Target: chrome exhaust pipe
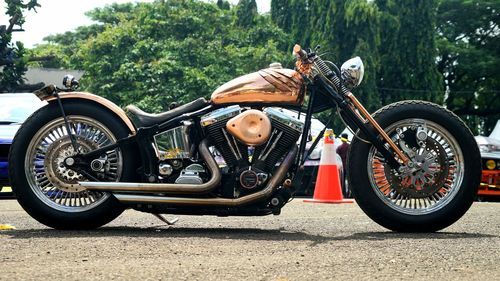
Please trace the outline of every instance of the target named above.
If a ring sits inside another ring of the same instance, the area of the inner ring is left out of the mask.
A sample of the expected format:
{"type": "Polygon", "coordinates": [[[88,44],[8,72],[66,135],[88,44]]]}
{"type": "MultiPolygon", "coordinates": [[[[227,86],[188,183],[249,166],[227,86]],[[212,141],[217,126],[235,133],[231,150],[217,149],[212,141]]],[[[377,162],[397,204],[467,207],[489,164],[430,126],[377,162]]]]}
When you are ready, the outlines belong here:
{"type": "Polygon", "coordinates": [[[202,184],[187,184],[143,183],[121,182],[79,182],[79,185],[89,190],[109,191],[118,192],[142,192],[153,193],[157,192],[172,193],[205,193],[211,191],[219,185],[221,180],[221,175],[220,170],[208,147],[208,142],[205,138],[199,145],[199,152],[206,163],[211,174],[210,180],[202,184]]]}
{"type": "Polygon", "coordinates": [[[269,181],[264,189],[258,192],[235,199],[221,198],[195,198],[173,197],[154,196],[146,195],[136,195],[115,193],[113,194],[121,203],[129,203],[144,204],[153,203],[177,205],[187,205],[210,206],[222,206],[233,207],[240,206],[256,202],[263,199],[269,198],[274,192],[279,184],[282,183],[290,167],[294,162],[297,152],[297,148],[295,145],[292,150],[288,154],[274,175],[269,181]]]}

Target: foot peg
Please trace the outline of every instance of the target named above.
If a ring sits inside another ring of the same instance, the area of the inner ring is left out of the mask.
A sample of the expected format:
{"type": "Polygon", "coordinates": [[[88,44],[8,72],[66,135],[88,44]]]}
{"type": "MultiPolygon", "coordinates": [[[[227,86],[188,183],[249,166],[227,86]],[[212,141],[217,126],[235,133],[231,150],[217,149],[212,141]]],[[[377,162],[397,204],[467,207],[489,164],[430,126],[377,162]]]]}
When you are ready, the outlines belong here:
{"type": "Polygon", "coordinates": [[[163,222],[170,226],[175,224],[178,220],[178,218],[174,218],[170,220],[166,218],[160,214],[152,214],[156,217],[163,222]]]}

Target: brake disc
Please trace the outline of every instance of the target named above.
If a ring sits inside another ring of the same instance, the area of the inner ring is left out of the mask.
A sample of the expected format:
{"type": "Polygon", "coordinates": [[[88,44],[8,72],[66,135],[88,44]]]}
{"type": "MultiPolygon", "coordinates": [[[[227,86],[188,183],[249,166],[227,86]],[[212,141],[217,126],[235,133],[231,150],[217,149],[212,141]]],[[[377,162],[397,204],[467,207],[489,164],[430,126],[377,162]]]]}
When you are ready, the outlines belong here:
{"type": "MultiPolygon", "coordinates": [[[[78,192],[86,189],[78,185],[78,181],[81,181],[85,179],[82,175],[73,170],[66,167],[63,162],[67,157],[74,156],[76,153],[73,147],[69,136],[66,136],[53,143],[47,148],[46,156],[44,160],[44,165],[46,168],[49,181],[55,186],[62,190],[70,192],[78,192]]],[[[85,138],[77,136],[76,140],[79,145],[79,149],[81,153],[85,153],[94,150],[98,148],[97,144],[85,138]]]]}
{"type": "Polygon", "coordinates": [[[446,155],[446,151],[439,142],[432,138],[427,138],[424,140],[418,140],[416,136],[416,129],[412,128],[400,133],[400,137],[398,142],[401,149],[407,153],[410,157],[409,163],[399,171],[392,169],[385,169],[385,174],[387,179],[397,192],[402,195],[411,198],[426,198],[437,192],[444,184],[449,172],[449,166],[446,155]]]}

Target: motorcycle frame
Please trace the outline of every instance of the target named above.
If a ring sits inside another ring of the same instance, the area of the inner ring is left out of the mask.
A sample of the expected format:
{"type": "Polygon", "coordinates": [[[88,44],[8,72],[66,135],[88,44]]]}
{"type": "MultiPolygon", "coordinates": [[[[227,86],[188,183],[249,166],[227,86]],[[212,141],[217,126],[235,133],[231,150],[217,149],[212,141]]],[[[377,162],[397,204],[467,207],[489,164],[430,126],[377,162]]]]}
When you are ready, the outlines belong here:
{"type": "MultiPolygon", "coordinates": [[[[293,105],[277,103],[245,103],[244,106],[259,108],[273,106],[295,110],[305,114],[305,120],[296,160],[291,169],[294,175],[291,186],[295,189],[300,186],[304,170],[303,165],[307,157],[306,151],[306,145],[311,124],[311,120],[314,113],[322,112],[329,109],[333,111],[338,107],[342,118],[353,131],[360,131],[365,139],[372,143],[384,157],[392,168],[398,169],[401,165],[378,137],[376,128],[362,118],[354,109],[355,108],[348,97],[339,93],[320,77],[316,76],[307,89],[309,100],[306,108],[293,105]],[[326,100],[322,100],[317,105],[316,100],[321,98],[326,100]]],[[[185,120],[193,120],[197,139],[193,143],[199,143],[204,137],[200,122],[200,117],[216,109],[229,106],[234,104],[223,104],[215,105],[211,104],[199,110],[183,114],[161,123],[148,127],[138,127],[136,133],[125,138],[120,139],[115,143],[87,153],[74,156],[75,162],[72,168],[81,172],[90,179],[96,181],[88,169],[90,161],[98,157],[105,152],[117,148],[124,149],[135,142],[138,146],[141,162],[143,169],[141,175],[143,182],[158,183],[158,158],[152,144],[154,135],[161,133],[179,126],[185,120]]],[[[62,103],[59,104],[62,114],[66,116],[62,103]]],[[[309,150],[313,150],[319,141],[315,141],[309,150]]],[[[53,95],[60,103],[60,99],[56,91],[53,95]]],[[[317,140],[322,137],[318,135],[317,140]]]]}

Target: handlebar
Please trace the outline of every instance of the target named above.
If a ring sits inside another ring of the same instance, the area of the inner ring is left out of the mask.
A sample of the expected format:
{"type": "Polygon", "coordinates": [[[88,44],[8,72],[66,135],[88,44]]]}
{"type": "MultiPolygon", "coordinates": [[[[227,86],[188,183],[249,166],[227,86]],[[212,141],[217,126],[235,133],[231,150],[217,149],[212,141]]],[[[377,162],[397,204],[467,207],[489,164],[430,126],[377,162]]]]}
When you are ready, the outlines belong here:
{"type": "Polygon", "coordinates": [[[316,67],[321,74],[332,84],[333,84],[339,93],[343,95],[347,95],[351,91],[346,87],[345,87],[338,75],[328,67],[324,61],[318,56],[316,56],[314,60],[314,64],[318,67],[316,67]]]}
{"type": "Polygon", "coordinates": [[[346,95],[351,91],[343,85],[342,81],[336,73],[332,70],[328,66],[321,58],[321,57],[317,55],[312,51],[308,53],[306,50],[302,49],[300,45],[296,44],[293,49],[293,53],[296,55],[298,60],[300,60],[300,64],[305,65],[314,65],[316,70],[319,72],[321,78],[326,80],[327,83],[335,87],[337,91],[343,95],[346,95]]]}
{"type": "Polygon", "coordinates": [[[293,49],[293,53],[297,55],[297,57],[303,61],[306,61],[304,60],[308,59],[308,53],[304,50],[302,49],[300,45],[296,44],[293,49]]]}

